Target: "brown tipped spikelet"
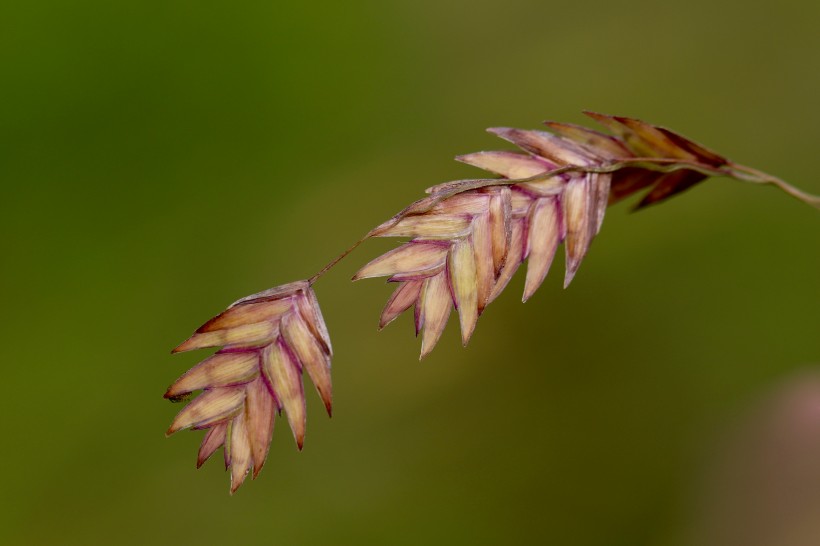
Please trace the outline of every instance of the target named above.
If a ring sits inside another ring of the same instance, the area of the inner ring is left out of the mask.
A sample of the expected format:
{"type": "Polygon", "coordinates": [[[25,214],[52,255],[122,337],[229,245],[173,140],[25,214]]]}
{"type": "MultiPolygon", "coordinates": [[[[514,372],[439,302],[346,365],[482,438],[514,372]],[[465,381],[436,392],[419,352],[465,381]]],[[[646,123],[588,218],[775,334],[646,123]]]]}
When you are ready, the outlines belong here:
{"type": "Polygon", "coordinates": [[[224,448],[226,468],[231,468],[231,493],[235,492],[252,468],[254,479],[264,465],[271,439],[275,415],[284,411],[298,447],[301,451],[304,441],[306,416],[302,374],[306,370],[330,416],[332,400],[330,369],[331,346],[326,327],[313,290],[306,281],[299,281],[244,298],[202,326],[173,353],[208,347],[222,347],[219,351],[182,375],[166,392],[165,398],[176,400],[199,389],[203,392],[180,411],[167,431],[167,436],[186,428],[207,430],[198,454],[198,468],[220,447],[224,448]]]}
{"type": "Polygon", "coordinates": [[[523,301],[529,300],[543,282],[562,242],[565,255],[564,287],[570,285],[601,226],[607,206],[640,192],[645,192],[635,208],[657,204],[715,175],[753,183],[773,185],[804,202],[820,209],[820,198],[805,193],[772,176],[738,164],[670,130],[631,118],[586,112],[609,132],[605,133],[572,124],[545,122],[550,132],[497,127],[488,131],[516,145],[522,152],[490,151],[459,156],[457,160],[490,172],[501,178],[453,181],[429,188],[426,196],[376,228],[308,280],[281,286],[240,300],[199,329],[173,352],[220,346],[219,351],[181,376],[168,390],[165,398],[180,400],[194,391],[203,391],[174,418],[168,435],[184,428],[207,429],[199,451],[197,467],[223,445],[226,466],[231,468],[231,492],[235,491],[252,468],[256,477],[266,458],[275,413],[284,410],[300,450],[303,444],[306,413],[301,371],[307,371],[330,415],[331,410],[330,339],[311,285],[360,244],[371,237],[402,237],[408,241],[361,267],[352,280],[383,277],[397,286],[380,316],[380,329],[413,306],[416,335],[421,334],[421,358],[430,353],[440,338],[453,309],[458,313],[462,343],[467,344],[484,309],[500,295],[522,263],[527,262],[523,301]]]}

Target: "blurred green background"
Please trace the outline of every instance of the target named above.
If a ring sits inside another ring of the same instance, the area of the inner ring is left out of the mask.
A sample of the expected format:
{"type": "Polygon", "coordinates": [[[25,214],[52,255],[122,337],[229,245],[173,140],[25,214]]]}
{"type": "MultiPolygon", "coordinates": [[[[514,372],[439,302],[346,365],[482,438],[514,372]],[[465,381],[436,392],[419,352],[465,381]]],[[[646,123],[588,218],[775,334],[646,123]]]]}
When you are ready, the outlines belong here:
{"type": "Polygon", "coordinates": [[[390,244],[366,244],[316,287],[334,342],[335,417],[327,420],[311,388],[306,448],[299,454],[283,421],[278,422],[269,462],[259,478],[229,498],[228,477],[217,462],[193,468],[201,434],[162,435],[179,406],[162,400],[165,387],[204,354],[169,355],[169,351],[209,317],[240,296],[308,276],[343,248],[436,183],[479,173],[450,159],[459,153],[508,147],[482,130],[489,126],[537,127],[544,118],[583,123],[582,108],[632,116],[669,126],[739,161],[779,175],[809,191],[820,193],[816,169],[820,104],[820,4],[809,2],[544,2],[521,0],[498,2],[127,2],[30,0],[0,4],[0,153],[4,306],[2,357],[5,378],[0,535],[3,544],[445,544],[676,545],[710,543],[709,516],[722,521],[710,473],[733,426],[789,378],[820,364],[820,213],[774,190],[714,179],[662,206],[632,215],[625,204],[614,207],[571,289],[563,291],[555,271],[531,302],[520,304],[521,275],[481,319],[470,347],[461,349],[453,320],[433,355],[421,363],[408,316],[377,334],[377,317],[390,291],[377,281],[349,284],[350,274],[390,244]]]}

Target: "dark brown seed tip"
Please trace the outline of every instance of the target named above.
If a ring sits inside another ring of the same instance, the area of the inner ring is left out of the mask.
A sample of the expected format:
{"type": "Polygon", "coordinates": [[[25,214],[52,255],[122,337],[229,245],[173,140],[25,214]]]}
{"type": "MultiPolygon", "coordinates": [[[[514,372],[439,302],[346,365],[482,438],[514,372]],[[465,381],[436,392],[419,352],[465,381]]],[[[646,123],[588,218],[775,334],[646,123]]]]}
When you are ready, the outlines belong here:
{"type": "Polygon", "coordinates": [[[172,403],[181,403],[190,400],[192,396],[192,393],[177,393],[173,392],[171,386],[169,388],[163,396],[163,397],[167,399],[172,403]]]}

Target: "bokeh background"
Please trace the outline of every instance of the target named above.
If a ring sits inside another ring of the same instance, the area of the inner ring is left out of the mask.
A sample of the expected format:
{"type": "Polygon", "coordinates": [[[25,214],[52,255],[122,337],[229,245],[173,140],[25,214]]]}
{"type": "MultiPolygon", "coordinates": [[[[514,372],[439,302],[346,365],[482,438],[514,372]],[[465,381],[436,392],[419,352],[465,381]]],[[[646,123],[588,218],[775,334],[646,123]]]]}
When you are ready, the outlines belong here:
{"type": "Polygon", "coordinates": [[[7,544],[324,544],[797,545],[820,544],[820,288],[820,214],[773,189],[714,179],[662,206],[633,215],[626,204],[614,207],[570,290],[563,291],[555,271],[531,302],[520,304],[521,276],[481,319],[470,347],[461,349],[453,320],[434,354],[421,363],[408,316],[377,334],[377,318],[390,289],[377,281],[349,284],[349,275],[391,243],[366,244],[316,287],[334,340],[335,417],[326,419],[311,389],[306,447],[298,454],[289,431],[279,421],[266,470],[232,497],[219,461],[194,470],[199,433],[184,432],[166,440],[162,434],[179,407],[161,399],[166,386],[204,355],[168,353],[198,325],[238,297],[309,275],[362,234],[416,198],[431,184],[478,174],[450,159],[459,153],[507,147],[482,130],[489,126],[536,127],[545,118],[582,123],[582,108],[628,115],[667,125],[727,155],[820,194],[816,163],[820,106],[820,3],[801,1],[576,2],[374,1],[335,2],[29,1],[0,3],[0,150],[3,305],[0,542],[7,544]]]}

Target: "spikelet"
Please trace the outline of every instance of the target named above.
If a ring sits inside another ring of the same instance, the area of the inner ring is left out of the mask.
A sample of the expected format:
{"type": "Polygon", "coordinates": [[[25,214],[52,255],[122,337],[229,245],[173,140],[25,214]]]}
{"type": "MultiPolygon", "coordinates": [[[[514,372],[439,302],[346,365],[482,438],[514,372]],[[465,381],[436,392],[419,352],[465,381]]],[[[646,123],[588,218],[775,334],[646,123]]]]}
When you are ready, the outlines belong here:
{"type": "Polygon", "coordinates": [[[383,276],[399,285],[382,313],[380,327],[384,326],[409,307],[415,305],[416,332],[422,334],[422,358],[432,350],[446,325],[453,305],[458,310],[463,344],[468,342],[474,330],[478,317],[488,302],[495,278],[502,267],[511,232],[510,220],[511,194],[507,188],[488,188],[454,196],[432,207],[427,213],[391,220],[376,228],[371,235],[379,237],[411,237],[410,241],[370,262],[356,273],[354,280],[383,276]]]}
{"type": "Polygon", "coordinates": [[[330,416],[332,396],[330,370],[331,344],[314,292],[306,280],[268,290],[240,300],[202,326],[173,353],[208,347],[222,347],[219,351],[188,371],[167,389],[165,398],[179,401],[194,391],[203,392],[180,411],[167,431],[167,436],[186,428],[207,429],[198,454],[198,468],[220,447],[224,448],[226,468],[231,469],[231,494],[237,490],[251,469],[255,478],[264,465],[271,440],[275,415],[284,411],[298,447],[301,451],[304,441],[306,417],[302,372],[306,372],[315,386],[330,416]]]}
{"type": "MultiPolygon", "coordinates": [[[[465,192],[443,200],[423,213],[389,220],[371,232],[374,237],[410,236],[410,241],[368,263],[355,274],[354,280],[382,276],[398,285],[381,315],[380,328],[414,305],[416,333],[422,336],[421,358],[429,354],[442,334],[452,308],[458,311],[463,345],[467,344],[475,329],[478,317],[501,292],[524,259],[530,257],[524,299],[528,299],[543,281],[558,246],[569,230],[573,235],[573,257],[579,261],[585,251],[582,247],[590,237],[578,234],[579,228],[587,232],[591,229],[587,201],[583,197],[567,200],[573,208],[569,217],[561,210],[561,202],[551,185],[530,184],[526,187],[489,187],[465,192]],[[574,218],[570,231],[561,220],[565,217],[574,218]]],[[[508,172],[498,160],[511,161],[509,170],[536,169],[545,172],[551,168],[548,164],[526,165],[516,159],[488,154],[482,157],[501,171],[508,172]]],[[[572,178],[571,184],[578,184],[579,194],[591,186],[585,177],[572,178]]]]}

